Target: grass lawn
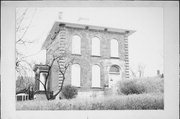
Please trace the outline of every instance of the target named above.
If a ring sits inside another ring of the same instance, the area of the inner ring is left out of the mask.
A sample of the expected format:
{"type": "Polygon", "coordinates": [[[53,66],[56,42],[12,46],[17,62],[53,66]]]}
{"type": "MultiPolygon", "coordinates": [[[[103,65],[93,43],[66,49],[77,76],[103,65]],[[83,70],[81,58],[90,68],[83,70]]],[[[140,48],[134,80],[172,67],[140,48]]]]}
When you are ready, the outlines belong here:
{"type": "Polygon", "coordinates": [[[101,98],[97,98],[85,99],[77,98],[69,100],[64,99],[60,100],[53,100],[49,101],[45,100],[38,101],[38,100],[31,101],[17,102],[16,105],[16,109],[19,110],[157,110],[161,109],[160,110],[164,109],[164,106],[163,93],[149,93],[147,94],[141,94],[135,95],[137,94],[129,95],[121,95],[101,98]]]}
{"type": "Polygon", "coordinates": [[[160,110],[164,109],[164,80],[160,78],[144,78],[142,79],[124,80],[120,81],[118,87],[119,87],[118,91],[118,95],[114,96],[97,97],[93,98],[81,99],[83,98],[76,98],[68,100],[67,99],[57,100],[53,100],[49,101],[45,100],[34,100],[30,101],[18,102],[16,104],[16,109],[19,110],[155,110],[160,109],[160,110]]]}

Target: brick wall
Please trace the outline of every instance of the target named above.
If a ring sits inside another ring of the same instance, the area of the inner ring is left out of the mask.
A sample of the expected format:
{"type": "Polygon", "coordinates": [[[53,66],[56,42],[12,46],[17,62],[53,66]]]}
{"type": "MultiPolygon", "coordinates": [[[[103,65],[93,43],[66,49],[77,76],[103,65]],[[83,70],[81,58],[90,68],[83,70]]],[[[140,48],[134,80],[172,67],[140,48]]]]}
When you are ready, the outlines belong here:
{"type": "MultiPolygon", "coordinates": [[[[101,86],[102,90],[104,88],[104,84],[108,83],[109,72],[108,72],[111,65],[114,64],[120,66],[122,75],[121,76],[122,80],[124,78],[128,78],[128,48],[127,37],[122,34],[118,33],[105,31],[101,30],[102,31],[77,28],[73,28],[62,26],[61,25],[60,29],[64,29],[62,33],[61,31],[63,30],[60,30],[58,34],[50,46],[47,50],[47,63],[52,59],[52,55],[55,50],[57,49],[61,49],[62,47],[61,42],[64,41],[65,45],[64,44],[65,49],[69,55],[69,58],[75,58],[74,63],[80,64],[81,68],[81,86],[80,90],[92,90],[91,85],[92,65],[96,64],[100,66],[101,70],[101,86]],[[77,55],[71,54],[71,48],[72,50],[71,43],[71,37],[75,35],[79,35],[81,38],[81,55],[77,55]],[[91,56],[91,39],[96,36],[100,39],[100,56],[91,56]],[[115,38],[118,42],[119,48],[119,58],[111,58],[110,55],[110,40],[115,38]],[[66,37],[64,38],[61,37],[66,37]]],[[[51,73],[51,82],[50,84],[51,90],[57,90],[58,88],[58,70],[57,64],[54,64],[53,69],[51,73]]],[[[64,85],[71,84],[71,67],[69,67],[66,74],[66,79],[64,83],[64,85]]]]}

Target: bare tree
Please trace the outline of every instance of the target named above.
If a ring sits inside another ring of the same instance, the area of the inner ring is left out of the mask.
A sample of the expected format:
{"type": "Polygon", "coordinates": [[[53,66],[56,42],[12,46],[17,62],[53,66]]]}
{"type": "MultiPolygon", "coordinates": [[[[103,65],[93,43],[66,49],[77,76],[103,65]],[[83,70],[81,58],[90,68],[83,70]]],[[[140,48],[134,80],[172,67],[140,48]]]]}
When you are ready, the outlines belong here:
{"type": "Polygon", "coordinates": [[[15,66],[16,71],[19,75],[23,75],[27,73],[28,71],[32,71],[32,64],[27,61],[26,58],[29,56],[25,56],[21,51],[19,48],[23,46],[25,46],[30,43],[33,43],[33,41],[28,40],[24,37],[26,34],[32,23],[33,18],[36,12],[36,8],[33,10],[29,8],[23,8],[25,9],[20,9],[16,10],[16,62],[15,66]]]}
{"type": "Polygon", "coordinates": [[[130,71],[133,78],[137,77],[135,72],[130,68],[130,71]]]}
{"type": "Polygon", "coordinates": [[[20,92],[21,91],[26,89],[27,90],[30,86],[34,87],[34,78],[32,77],[22,76],[18,76],[16,82],[16,93],[20,92]]]}
{"type": "Polygon", "coordinates": [[[71,59],[70,57],[68,61],[67,59],[66,61],[62,66],[59,61],[61,60],[65,60],[63,59],[66,58],[68,59],[64,54],[63,55],[57,56],[54,55],[52,61],[49,63],[48,68],[49,66],[47,74],[45,76],[45,81],[43,82],[38,78],[35,79],[38,80],[43,86],[47,100],[54,99],[55,99],[57,95],[61,92],[64,84],[65,78],[66,80],[65,75],[67,70],[69,66],[73,63],[74,59],[74,58],[71,59]],[[60,88],[55,94],[51,96],[49,95],[49,91],[47,89],[48,81],[50,74],[50,73],[55,62],[57,62],[58,66],[58,71],[61,73],[62,77],[62,83],[60,88]]]}
{"type": "Polygon", "coordinates": [[[144,76],[145,65],[141,64],[139,64],[138,67],[139,78],[140,78],[144,76]]]}

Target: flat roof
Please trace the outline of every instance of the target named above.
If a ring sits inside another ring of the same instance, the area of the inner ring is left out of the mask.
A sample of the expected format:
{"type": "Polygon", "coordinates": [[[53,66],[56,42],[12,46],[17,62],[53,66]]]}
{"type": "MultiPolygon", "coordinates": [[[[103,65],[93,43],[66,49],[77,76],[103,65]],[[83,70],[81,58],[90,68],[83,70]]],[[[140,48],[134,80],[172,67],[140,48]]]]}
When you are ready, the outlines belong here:
{"type": "Polygon", "coordinates": [[[56,35],[57,26],[64,26],[68,28],[68,27],[73,28],[77,28],[91,30],[95,30],[104,31],[116,33],[126,34],[128,36],[134,33],[136,31],[134,30],[121,29],[117,28],[106,27],[98,26],[83,24],[74,23],[64,22],[60,22],[56,21],[53,26],[46,39],[43,44],[42,49],[46,49],[45,48],[47,45],[47,41],[48,43],[49,39],[55,38],[57,34],[56,35]]]}
{"type": "Polygon", "coordinates": [[[105,27],[92,25],[82,24],[65,22],[55,22],[55,24],[57,24],[62,25],[60,24],[67,26],[65,27],[79,28],[93,30],[107,31],[111,32],[126,33],[127,33],[128,36],[135,32],[135,30],[120,29],[119,28],[105,27]]]}

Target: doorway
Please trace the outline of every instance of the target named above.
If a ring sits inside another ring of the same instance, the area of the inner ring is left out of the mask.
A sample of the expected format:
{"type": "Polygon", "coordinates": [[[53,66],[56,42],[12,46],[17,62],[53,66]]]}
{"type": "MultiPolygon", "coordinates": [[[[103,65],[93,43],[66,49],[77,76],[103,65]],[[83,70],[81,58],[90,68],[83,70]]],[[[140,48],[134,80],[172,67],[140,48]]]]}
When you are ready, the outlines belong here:
{"type": "Polygon", "coordinates": [[[120,67],[117,65],[113,65],[110,67],[109,74],[109,88],[112,88],[116,86],[117,82],[121,80],[121,76],[120,67]]]}

